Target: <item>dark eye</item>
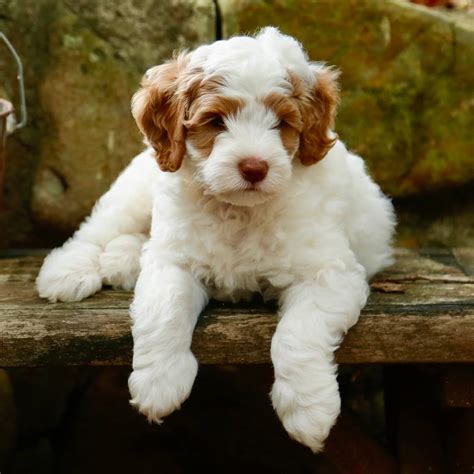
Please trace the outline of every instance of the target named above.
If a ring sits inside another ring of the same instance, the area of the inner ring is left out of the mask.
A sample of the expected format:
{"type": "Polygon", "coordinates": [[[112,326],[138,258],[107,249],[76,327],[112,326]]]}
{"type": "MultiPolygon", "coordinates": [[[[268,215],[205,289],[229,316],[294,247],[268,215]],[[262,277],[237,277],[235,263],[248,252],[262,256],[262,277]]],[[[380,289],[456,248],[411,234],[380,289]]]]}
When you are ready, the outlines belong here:
{"type": "Polygon", "coordinates": [[[271,128],[274,130],[281,129],[283,125],[284,122],[280,120],[271,128]]]}
{"type": "Polygon", "coordinates": [[[217,116],[213,118],[210,123],[215,127],[220,128],[225,128],[225,124],[223,119],[221,116],[217,116]]]}

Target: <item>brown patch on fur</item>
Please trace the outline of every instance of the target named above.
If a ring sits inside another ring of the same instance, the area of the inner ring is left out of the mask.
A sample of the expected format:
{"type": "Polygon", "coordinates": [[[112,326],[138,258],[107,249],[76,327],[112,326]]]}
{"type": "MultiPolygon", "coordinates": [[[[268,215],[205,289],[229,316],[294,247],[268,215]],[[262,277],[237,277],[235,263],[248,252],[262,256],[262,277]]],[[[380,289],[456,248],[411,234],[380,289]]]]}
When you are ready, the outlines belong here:
{"type": "Polygon", "coordinates": [[[291,157],[297,148],[299,144],[300,140],[300,132],[294,128],[287,126],[283,126],[280,128],[280,132],[283,145],[287,151],[290,157],[291,157]]]}
{"type": "Polygon", "coordinates": [[[295,100],[281,94],[276,93],[272,93],[264,98],[263,102],[266,107],[274,112],[280,121],[279,129],[282,142],[289,155],[292,156],[298,146],[300,133],[301,133],[303,124],[301,114],[295,101],[295,100]]]}
{"type": "Polygon", "coordinates": [[[221,129],[214,127],[210,125],[206,124],[199,127],[194,128],[188,131],[188,139],[195,149],[198,150],[203,157],[207,157],[211,154],[214,144],[216,137],[220,133],[221,129]]]}
{"type": "Polygon", "coordinates": [[[209,156],[212,151],[215,139],[219,133],[225,129],[224,124],[219,124],[219,120],[236,114],[243,104],[241,100],[234,98],[218,95],[218,88],[222,84],[220,78],[209,78],[203,82],[199,88],[194,93],[194,98],[190,104],[188,112],[189,118],[184,122],[187,129],[187,137],[193,146],[204,156],[209,156]]]}
{"type": "Polygon", "coordinates": [[[199,100],[193,101],[189,110],[189,118],[185,123],[185,127],[190,128],[195,127],[203,124],[217,117],[222,117],[226,118],[235,115],[243,105],[243,103],[240,99],[223,96],[215,94],[203,97],[199,100]]]}
{"type": "Polygon", "coordinates": [[[182,53],[174,61],[155,67],[148,71],[141,83],[142,88],[132,97],[132,112],[138,126],[156,152],[157,160],[161,170],[173,172],[180,168],[185,152],[185,137],[183,123],[185,111],[184,102],[179,98],[177,93],[179,76],[188,64],[188,56],[182,53]]]}
{"type": "Polygon", "coordinates": [[[323,159],[337,139],[328,137],[329,130],[333,127],[336,109],[339,99],[339,91],[337,80],[339,73],[337,70],[327,67],[320,67],[315,73],[315,77],[316,83],[312,90],[307,90],[302,80],[297,77],[294,73],[289,73],[290,80],[294,89],[294,96],[298,99],[303,119],[303,127],[300,140],[299,158],[303,165],[309,166],[323,159]]]}
{"type": "Polygon", "coordinates": [[[187,68],[189,61],[187,54],[181,54],[173,61],[151,69],[143,79],[141,88],[132,98],[132,111],[139,127],[155,150],[160,168],[164,171],[174,172],[180,168],[185,154],[185,137],[189,139],[194,146],[206,156],[210,154],[215,138],[223,127],[217,127],[211,121],[217,117],[226,117],[236,113],[242,104],[240,100],[217,95],[218,91],[223,84],[223,79],[218,76],[205,77],[200,68],[187,68]]]}

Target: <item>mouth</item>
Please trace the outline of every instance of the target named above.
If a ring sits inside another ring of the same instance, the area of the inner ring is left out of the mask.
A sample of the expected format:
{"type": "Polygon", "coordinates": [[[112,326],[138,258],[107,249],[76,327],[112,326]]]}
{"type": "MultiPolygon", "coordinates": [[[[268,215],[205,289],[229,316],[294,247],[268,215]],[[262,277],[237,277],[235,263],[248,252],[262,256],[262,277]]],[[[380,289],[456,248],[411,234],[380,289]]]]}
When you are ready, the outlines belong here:
{"type": "Polygon", "coordinates": [[[260,187],[258,185],[252,184],[243,189],[244,192],[247,192],[252,191],[257,192],[261,191],[260,187]]]}
{"type": "Polygon", "coordinates": [[[218,200],[226,202],[234,205],[247,207],[252,206],[266,202],[271,196],[269,193],[265,192],[258,186],[250,185],[246,187],[239,190],[232,191],[224,193],[220,193],[216,196],[218,200]]]}

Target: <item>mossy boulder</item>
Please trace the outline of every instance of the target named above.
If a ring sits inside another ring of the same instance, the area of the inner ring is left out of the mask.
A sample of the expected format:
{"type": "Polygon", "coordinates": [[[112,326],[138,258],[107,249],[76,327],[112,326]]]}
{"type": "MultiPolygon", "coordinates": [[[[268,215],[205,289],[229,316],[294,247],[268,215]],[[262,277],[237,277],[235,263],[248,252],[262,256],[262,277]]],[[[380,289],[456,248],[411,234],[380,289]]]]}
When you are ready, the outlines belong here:
{"type": "Polygon", "coordinates": [[[474,179],[474,101],[472,92],[474,88],[474,23],[471,17],[454,15],[421,7],[402,0],[346,0],[339,2],[301,2],[294,0],[220,0],[225,36],[252,31],[266,25],[277,25],[283,32],[294,36],[302,42],[312,59],[335,65],[342,70],[342,101],[336,125],[337,132],[350,148],[364,157],[373,175],[386,191],[394,196],[404,196],[468,182],[474,179]]]}
{"type": "MultiPolygon", "coordinates": [[[[4,209],[0,209],[0,247],[55,244],[50,234],[38,231],[32,219],[53,229],[70,233],[90,210],[94,202],[141,147],[141,139],[129,111],[130,99],[145,69],[168,58],[174,50],[216,40],[216,23],[214,0],[146,0],[142,2],[103,0],[0,0],[0,31],[5,31],[24,61],[29,121],[27,127],[9,137],[4,209]]],[[[468,183],[474,179],[474,98],[474,27],[471,15],[460,16],[421,7],[402,0],[345,0],[337,2],[282,0],[218,0],[224,36],[253,31],[259,27],[272,24],[301,40],[313,60],[323,60],[342,69],[342,101],[336,127],[339,134],[349,147],[365,158],[376,180],[393,196],[407,196],[468,183]]],[[[15,66],[5,49],[0,49],[0,94],[18,104],[15,66]]]]}
{"type": "MultiPolygon", "coordinates": [[[[21,56],[25,67],[28,104],[32,119],[25,130],[17,132],[9,141],[9,194],[15,194],[18,183],[28,182],[21,194],[27,195],[35,220],[52,228],[70,233],[90,211],[93,204],[142,146],[142,138],[130,114],[130,99],[146,69],[169,58],[176,49],[192,47],[215,40],[215,7],[212,0],[176,0],[172,2],[157,0],[135,1],[45,0],[0,0],[0,29],[5,30],[21,56]],[[18,160],[26,165],[22,172],[30,174],[25,178],[14,174],[18,160]]],[[[16,81],[13,68],[7,78],[13,98],[16,81]]],[[[15,207],[25,208],[25,198],[22,202],[16,202],[15,207]]]]}
{"type": "MultiPolygon", "coordinates": [[[[33,224],[30,213],[31,189],[39,159],[39,145],[41,138],[47,136],[47,125],[44,112],[40,107],[37,89],[45,70],[48,66],[47,55],[48,26],[54,9],[54,0],[0,0],[0,30],[6,34],[22,58],[24,65],[26,92],[26,99],[28,107],[28,125],[7,139],[7,151],[5,185],[3,206],[0,210],[0,247],[33,245],[33,224]]],[[[19,104],[16,65],[12,57],[2,43],[0,47],[0,95],[12,101],[17,108],[19,104]]]]}

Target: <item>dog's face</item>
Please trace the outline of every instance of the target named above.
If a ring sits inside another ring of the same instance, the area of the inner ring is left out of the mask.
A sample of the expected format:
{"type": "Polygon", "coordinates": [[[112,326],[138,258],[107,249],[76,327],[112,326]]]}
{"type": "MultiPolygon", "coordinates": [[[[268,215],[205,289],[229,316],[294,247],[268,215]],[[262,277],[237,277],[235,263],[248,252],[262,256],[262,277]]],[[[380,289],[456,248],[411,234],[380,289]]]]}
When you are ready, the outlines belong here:
{"type": "Polygon", "coordinates": [[[336,140],[329,135],[338,98],[337,72],[318,64],[309,64],[301,47],[294,39],[283,35],[273,28],[266,28],[256,37],[238,37],[199,48],[192,53],[182,54],[174,61],[152,68],[145,76],[141,87],[132,100],[132,111],[138,125],[155,151],[160,168],[164,171],[177,172],[185,158],[192,168],[194,177],[205,193],[235,205],[250,206],[261,203],[282,192],[290,180],[294,161],[298,160],[307,167],[322,159],[336,140]]]}

